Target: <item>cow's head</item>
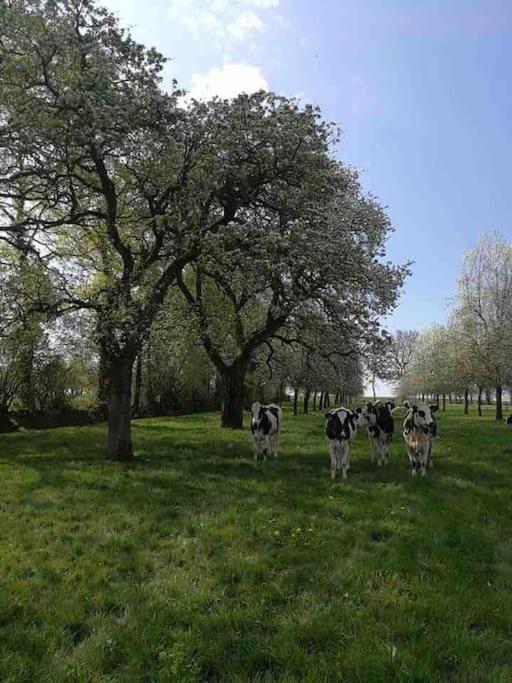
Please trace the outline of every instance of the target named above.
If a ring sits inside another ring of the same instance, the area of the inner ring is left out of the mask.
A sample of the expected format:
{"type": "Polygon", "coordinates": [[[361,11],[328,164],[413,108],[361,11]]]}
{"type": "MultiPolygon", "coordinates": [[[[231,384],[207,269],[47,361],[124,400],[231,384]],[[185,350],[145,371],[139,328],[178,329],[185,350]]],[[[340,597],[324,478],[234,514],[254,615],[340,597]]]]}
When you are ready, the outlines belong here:
{"type": "Polygon", "coordinates": [[[259,418],[261,406],[262,404],[258,401],[256,401],[252,403],[251,407],[248,407],[247,410],[252,413],[252,419],[256,424],[259,418]]]}
{"type": "Polygon", "coordinates": [[[363,428],[368,427],[376,423],[377,413],[376,406],[371,404],[372,403],[368,403],[361,407],[356,409],[356,420],[358,428],[363,428]]]}
{"type": "Polygon", "coordinates": [[[404,425],[413,426],[424,431],[430,431],[431,427],[435,422],[435,419],[432,414],[437,410],[437,406],[417,405],[407,401],[403,404],[407,409],[407,413],[405,418],[404,425]]]}

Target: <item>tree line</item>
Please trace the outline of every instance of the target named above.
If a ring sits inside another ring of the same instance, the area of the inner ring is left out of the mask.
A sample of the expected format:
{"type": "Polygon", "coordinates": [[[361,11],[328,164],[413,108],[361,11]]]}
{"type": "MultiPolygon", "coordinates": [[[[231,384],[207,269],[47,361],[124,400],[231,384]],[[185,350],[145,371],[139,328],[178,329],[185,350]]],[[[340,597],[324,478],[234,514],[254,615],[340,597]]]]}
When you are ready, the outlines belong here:
{"type": "Polygon", "coordinates": [[[423,331],[409,331],[396,333],[386,355],[386,362],[381,363],[378,376],[383,379],[394,379],[397,383],[397,392],[400,397],[416,396],[421,399],[428,398],[446,408],[446,402],[456,401],[464,404],[464,412],[468,413],[470,404],[474,402],[481,416],[483,404],[494,404],[496,420],[503,420],[503,392],[512,385],[512,246],[499,232],[481,236],[476,247],[468,251],[464,256],[456,295],[451,303],[447,323],[434,325],[423,331]],[[397,355],[397,344],[400,340],[402,351],[397,355]]]}

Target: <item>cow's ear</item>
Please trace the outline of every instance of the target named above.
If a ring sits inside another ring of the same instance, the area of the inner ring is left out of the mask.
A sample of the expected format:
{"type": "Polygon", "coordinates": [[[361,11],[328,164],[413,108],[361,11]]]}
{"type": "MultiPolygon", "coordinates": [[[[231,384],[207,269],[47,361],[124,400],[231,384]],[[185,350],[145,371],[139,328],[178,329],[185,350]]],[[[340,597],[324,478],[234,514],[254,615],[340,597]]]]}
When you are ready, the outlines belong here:
{"type": "Polygon", "coordinates": [[[328,412],[324,414],[325,418],[328,418],[332,416],[331,413],[328,412]]]}
{"type": "Polygon", "coordinates": [[[410,409],[412,406],[411,402],[407,400],[403,402],[403,404],[405,408],[410,409]]]}
{"type": "Polygon", "coordinates": [[[429,406],[431,413],[433,413],[437,411],[439,407],[438,405],[432,405],[430,406],[429,406]]]}

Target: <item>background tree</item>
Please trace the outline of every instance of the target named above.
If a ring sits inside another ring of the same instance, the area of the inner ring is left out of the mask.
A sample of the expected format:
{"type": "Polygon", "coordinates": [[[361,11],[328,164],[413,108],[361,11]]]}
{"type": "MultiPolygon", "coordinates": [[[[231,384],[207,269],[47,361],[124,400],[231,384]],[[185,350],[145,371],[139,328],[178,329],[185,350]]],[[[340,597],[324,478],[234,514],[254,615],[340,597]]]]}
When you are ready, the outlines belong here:
{"type": "Polygon", "coordinates": [[[496,389],[496,419],[501,420],[503,416],[502,399],[503,386],[510,381],[512,350],[512,246],[498,233],[482,237],[477,247],[466,254],[459,286],[455,315],[463,335],[475,360],[472,365],[477,365],[486,383],[496,389]]]}

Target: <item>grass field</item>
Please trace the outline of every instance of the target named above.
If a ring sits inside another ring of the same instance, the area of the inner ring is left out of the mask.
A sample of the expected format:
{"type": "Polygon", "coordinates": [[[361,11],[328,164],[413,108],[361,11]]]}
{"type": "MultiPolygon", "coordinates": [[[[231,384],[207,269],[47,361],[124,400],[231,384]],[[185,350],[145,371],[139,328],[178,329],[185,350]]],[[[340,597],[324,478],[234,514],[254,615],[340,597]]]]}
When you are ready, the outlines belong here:
{"type": "Polygon", "coordinates": [[[411,480],[400,436],[393,444],[391,465],[382,470],[369,463],[366,435],[357,435],[349,481],[329,480],[329,459],[322,414],[285,418],[281,460],[254,465],[248,434],[220,430],[215,414],[138,421],[133,429],[139,458],[131,467],[102,462],[103,427],[74,428],[0,436],[0,681],[325,681],[512,681],[512,431],[493,421],[491,411],[484,418],[464,417],[459,406],[439,415],[440,437],[435,446],[435,468],[427,480],[411,480]]]}

